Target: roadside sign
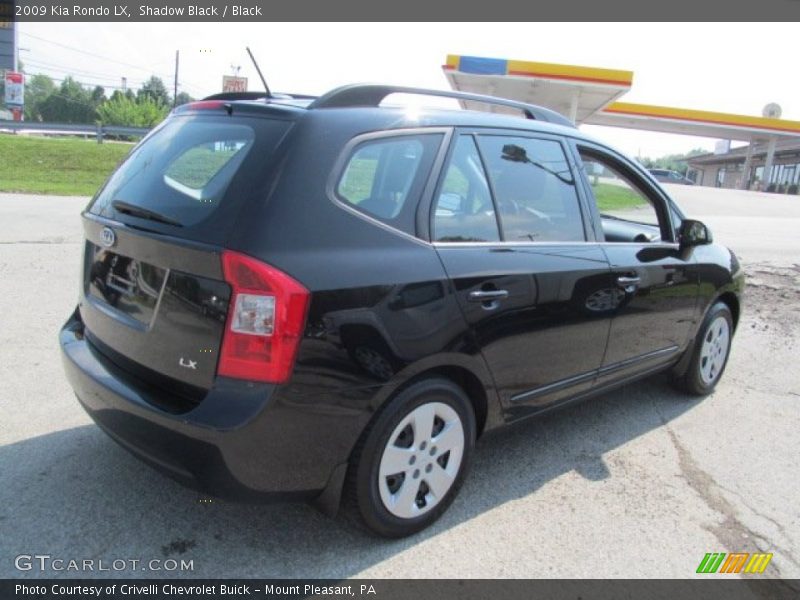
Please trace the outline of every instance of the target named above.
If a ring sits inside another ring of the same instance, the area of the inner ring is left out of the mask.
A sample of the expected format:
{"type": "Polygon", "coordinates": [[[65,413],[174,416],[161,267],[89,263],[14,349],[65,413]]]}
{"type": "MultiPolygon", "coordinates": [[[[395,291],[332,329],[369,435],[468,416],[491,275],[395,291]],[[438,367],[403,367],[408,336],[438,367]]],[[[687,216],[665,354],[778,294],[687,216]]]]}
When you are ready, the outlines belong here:
{"type": "Polygon", "coordinates": [[[247,90],[248,79],[245,77],[238,77],[225,75],[223,78],[223,83],[222,90],[224,93],[239,92],[246,92],[247,90]]]}
{"type": "Polygon", "coordinates": [[[24,105],[24,74],[11,71],[7,71],[5,75],[5,104],[10,107],[15,106],[19,107],[24,105]]]}

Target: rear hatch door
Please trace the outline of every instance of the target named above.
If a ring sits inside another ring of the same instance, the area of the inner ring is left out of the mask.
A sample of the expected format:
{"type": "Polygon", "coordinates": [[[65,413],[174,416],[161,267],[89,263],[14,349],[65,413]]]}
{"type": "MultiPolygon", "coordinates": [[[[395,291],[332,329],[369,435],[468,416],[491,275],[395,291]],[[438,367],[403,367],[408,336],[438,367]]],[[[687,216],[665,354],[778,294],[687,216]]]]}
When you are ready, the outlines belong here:
{"type": "Polygon", "coordinates": [[[86,241],[80,312],[90,342],[119,367],[148,383],[179,395],[198,399],[213,385],[231,292],[223,276],[220,256],[240,211],[249,202],[263,201],[277,148],[292,125],[289,119],[254,117],[232,117],[220,104],[220,110],[172,117],[137,146],[95,197],[83,215],[86,241]]]}

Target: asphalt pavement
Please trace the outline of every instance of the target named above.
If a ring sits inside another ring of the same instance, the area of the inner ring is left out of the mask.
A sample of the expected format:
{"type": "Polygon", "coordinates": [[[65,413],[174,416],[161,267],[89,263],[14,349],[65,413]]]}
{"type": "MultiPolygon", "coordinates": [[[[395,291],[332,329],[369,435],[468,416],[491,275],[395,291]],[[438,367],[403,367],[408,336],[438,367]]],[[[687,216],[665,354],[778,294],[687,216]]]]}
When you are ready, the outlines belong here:
{"type": "Polygon", "coordinates": [[[250,506],[212,501],[171,481],[129,455],[94,426],[77,403],[62,373],[56,332],[76,306],[82,240],[79,213],[88,199],[0,194],[0,561],[0,577],[160,576],[191,577],[423,577],[691,578],[706,552],[774,552],[765,576],[800,577],[800,517],[797,506],[800,473],[800,371],[797,367],[800,298],[800,197],[674,186],[671,191],[689,215],[707,221],[718,240],[736,249],[749,275],[748,297],[726,374],[714,394],[703,400],[682,397],[659,376],[481,440],[471,474],[454,504],[437,524],[417,536],[399,541],[379,540],[301,504],[250,506]],[[30,564],[21,555],[48,555],[53,559],[94,561],[95,568],[126,560],[121,570],[87,572],[18,567],[30,564]],[[153,559],[165,570],[174,561],[191,561],[192,569],[169,571],[142,570],[153,559]]]}

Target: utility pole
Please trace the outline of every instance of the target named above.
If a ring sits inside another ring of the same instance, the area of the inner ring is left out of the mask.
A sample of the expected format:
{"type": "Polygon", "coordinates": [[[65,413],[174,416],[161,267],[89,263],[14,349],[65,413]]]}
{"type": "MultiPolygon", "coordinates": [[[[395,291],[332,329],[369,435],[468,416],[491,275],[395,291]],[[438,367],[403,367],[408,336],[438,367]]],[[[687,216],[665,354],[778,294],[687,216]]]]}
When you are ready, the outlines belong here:
{"type": "Polygon", "coordinates": [[[173,110],[177,105],[178,82],[179,66],[179,50],[176,50],[175,63],[174,91],[173,98],[173,110]]]}
{"type": "Polygon", "coordinates": [[[12,28],[12,66],[14,72],[18,72],[19,66],[19,51],[18,38],[17,23],[12,20],[10,24],[12,28]]]}

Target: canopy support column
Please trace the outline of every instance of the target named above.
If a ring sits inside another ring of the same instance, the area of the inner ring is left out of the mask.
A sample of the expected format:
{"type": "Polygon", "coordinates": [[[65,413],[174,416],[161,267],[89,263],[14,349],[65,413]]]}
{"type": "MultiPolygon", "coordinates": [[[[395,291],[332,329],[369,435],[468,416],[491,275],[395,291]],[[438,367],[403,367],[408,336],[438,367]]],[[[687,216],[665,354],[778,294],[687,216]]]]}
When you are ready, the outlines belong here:
{"type": "Polygon", "coordinates": [[[750,186],[750,172],[752,164],[753,148],[755,140],[751,139],[747,147],[746,157],[744,163],[742,177],[740,182],[739,189],[748,190],[750,186]]]}
{"type": "Polygon", "coordinates": [[[773,164],[776,145],[776,138],[773,137],[769,139],[763,175],[762,187],[762,191],[767,191],[770,184],[771,172],[773,164]]]}
{"type": "Polygon", "coordinates": [[[577,88],[572,91],[570,102],[569,114],[567,115],[568,119],[577,125],[577,116],[579,101],[580,94],[580,90],[581,89],[577,88]]]}

